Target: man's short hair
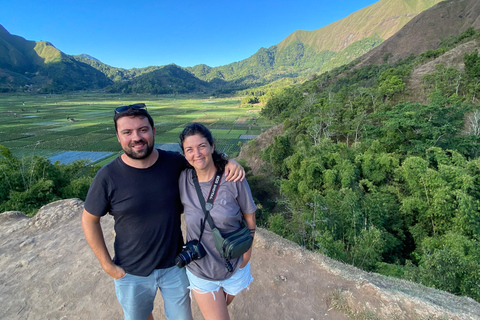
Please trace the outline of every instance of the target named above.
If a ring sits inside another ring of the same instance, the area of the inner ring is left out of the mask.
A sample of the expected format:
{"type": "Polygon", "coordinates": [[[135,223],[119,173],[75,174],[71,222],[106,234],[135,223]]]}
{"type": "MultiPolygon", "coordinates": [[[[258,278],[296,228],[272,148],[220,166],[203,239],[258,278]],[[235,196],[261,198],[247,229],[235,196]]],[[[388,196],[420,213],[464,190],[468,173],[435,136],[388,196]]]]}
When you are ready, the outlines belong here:
{"type": "Polygon", "coordinates": [[[114,118],[115,129],[117,133],[118,132],[117,125],[117,120],[123,117],[127,116],[132,117],[147,118],[150,125],[151,125],[152,129],[154,128],[154,123],[153,119],[149,113],[144,109],[140,109],[130,108],[129,109],[123,112],[115,113],[114,118]]]}

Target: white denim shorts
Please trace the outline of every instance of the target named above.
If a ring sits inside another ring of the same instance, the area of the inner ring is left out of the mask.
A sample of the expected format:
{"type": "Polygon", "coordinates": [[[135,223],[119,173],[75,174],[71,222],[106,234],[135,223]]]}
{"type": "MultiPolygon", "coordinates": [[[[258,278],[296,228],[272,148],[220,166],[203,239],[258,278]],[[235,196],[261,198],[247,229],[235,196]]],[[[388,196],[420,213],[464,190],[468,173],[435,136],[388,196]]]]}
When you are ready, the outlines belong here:
{"type": "Polygon", "coordinates": [[[194,291],[198,293],[203,293],[214,292],[219,291],[221,287],[226,294],[235,296],[243,290],[249,287],[249,286],[253,280],[250,270],[250,263],[246,263],[248,264],[243,268],[239,269],[228,279],[219,281],[202,279],[202,278],[196,276],[187,269],[187,276],[189,280],[190,284],[189,289],[194,291]]]}

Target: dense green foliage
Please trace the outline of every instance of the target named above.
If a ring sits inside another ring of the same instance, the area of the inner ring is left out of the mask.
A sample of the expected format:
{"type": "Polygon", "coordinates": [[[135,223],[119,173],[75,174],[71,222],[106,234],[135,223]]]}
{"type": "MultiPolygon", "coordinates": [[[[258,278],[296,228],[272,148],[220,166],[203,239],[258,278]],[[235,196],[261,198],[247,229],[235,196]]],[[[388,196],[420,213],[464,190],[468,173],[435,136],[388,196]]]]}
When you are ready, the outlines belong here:
{"type": "MultiPolygon", "coordinates": [[[[480,129],[480,109],[478,102],[480,75],[480,57],[477,51],[464,55],[465,70],[461,71],[438,64],[434,71],[423,78],[423,89],[430,101],[425,104],[408,101],[405,83],[415,65],[426,61],[428,54],[410,58],[394,65],[387,64],[357,68],[346,66],[321,75],[301,85],[288,88],[273,95],[262,111],[265,116],[283,123],[284,133],[274,137],[274,142],[261,154],[270,172],[261,177],[271,177],[270,188],[275,182],[282,199],[276,207],[269,203],[262,206],[262,222],[275,232],[308,248],[364,269],[412,280],[457,294],[469,296],[480,301],[480,129]]],[[[263,187],[254,184],[252,190],[261,202],[269,198],[263,187]]],[[[473,30],[469,30],[449,43],[468,40],[479,35],[473,30]]]]}
{"type": "Polygon", "coordinates": [[[56,200],[70,198],[79,198],[84,200],[98,167],[86,166],[86,161],[78,160],[68,165],[57,163],[52,163],[45,158],[36,156],[26,157],[21,159],[14,157],[9,149],[0,145],[0,212],[9,211],[20,211],[30,215],[35,213],[42,206],[56,200]]]}

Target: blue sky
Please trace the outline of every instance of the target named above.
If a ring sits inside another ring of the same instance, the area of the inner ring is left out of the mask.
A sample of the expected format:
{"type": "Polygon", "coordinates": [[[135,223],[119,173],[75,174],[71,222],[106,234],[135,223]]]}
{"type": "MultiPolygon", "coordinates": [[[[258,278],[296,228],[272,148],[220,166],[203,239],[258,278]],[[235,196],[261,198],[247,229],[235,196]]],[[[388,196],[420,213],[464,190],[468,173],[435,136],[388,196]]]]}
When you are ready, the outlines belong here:
{"type": "Polygon", "coordinates": [[[213,67],[227,64],[245,59],[252,55],[259,49],[277,44],[296,30],[315,30],[341,19],[379,0],[309,0],[281,1],[247,0],[236,2],[227,1],[155,0],[139,0],[135,1],[119,0],[75,0],[24,0],[20,1],[4,0],[0,12],[0,24],[12,34],[21,36],[28,40],[47,40],[64,53],[71,54],[86,53],[111,66],[125,68],[157,66],[173,63],[183,67],[192,66],[203,63],[213,67]]]}

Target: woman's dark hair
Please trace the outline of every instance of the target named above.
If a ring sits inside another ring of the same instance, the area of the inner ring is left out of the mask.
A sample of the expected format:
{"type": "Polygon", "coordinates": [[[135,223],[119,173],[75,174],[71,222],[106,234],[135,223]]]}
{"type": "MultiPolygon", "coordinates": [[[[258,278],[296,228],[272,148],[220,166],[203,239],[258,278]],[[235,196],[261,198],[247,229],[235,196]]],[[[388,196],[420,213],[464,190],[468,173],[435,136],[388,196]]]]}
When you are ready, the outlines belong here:
{"type": "MultiPolygon", "coordinates": [[[[197,134],[203,136],[208,142],[212,146],[214,146],[214,140],[212,135],[209,129],[202,124],[198,123],[190,123],[184,128],[179,137],[180,141],[179,145],[183,151],[183,143],[186,138],[190,136],[197,135],[197,134]]],[[[223,172],[228,161],[223,153],[219,153],[215,148],[212,156],[214,164],[218,171],[223,172]]]]}

